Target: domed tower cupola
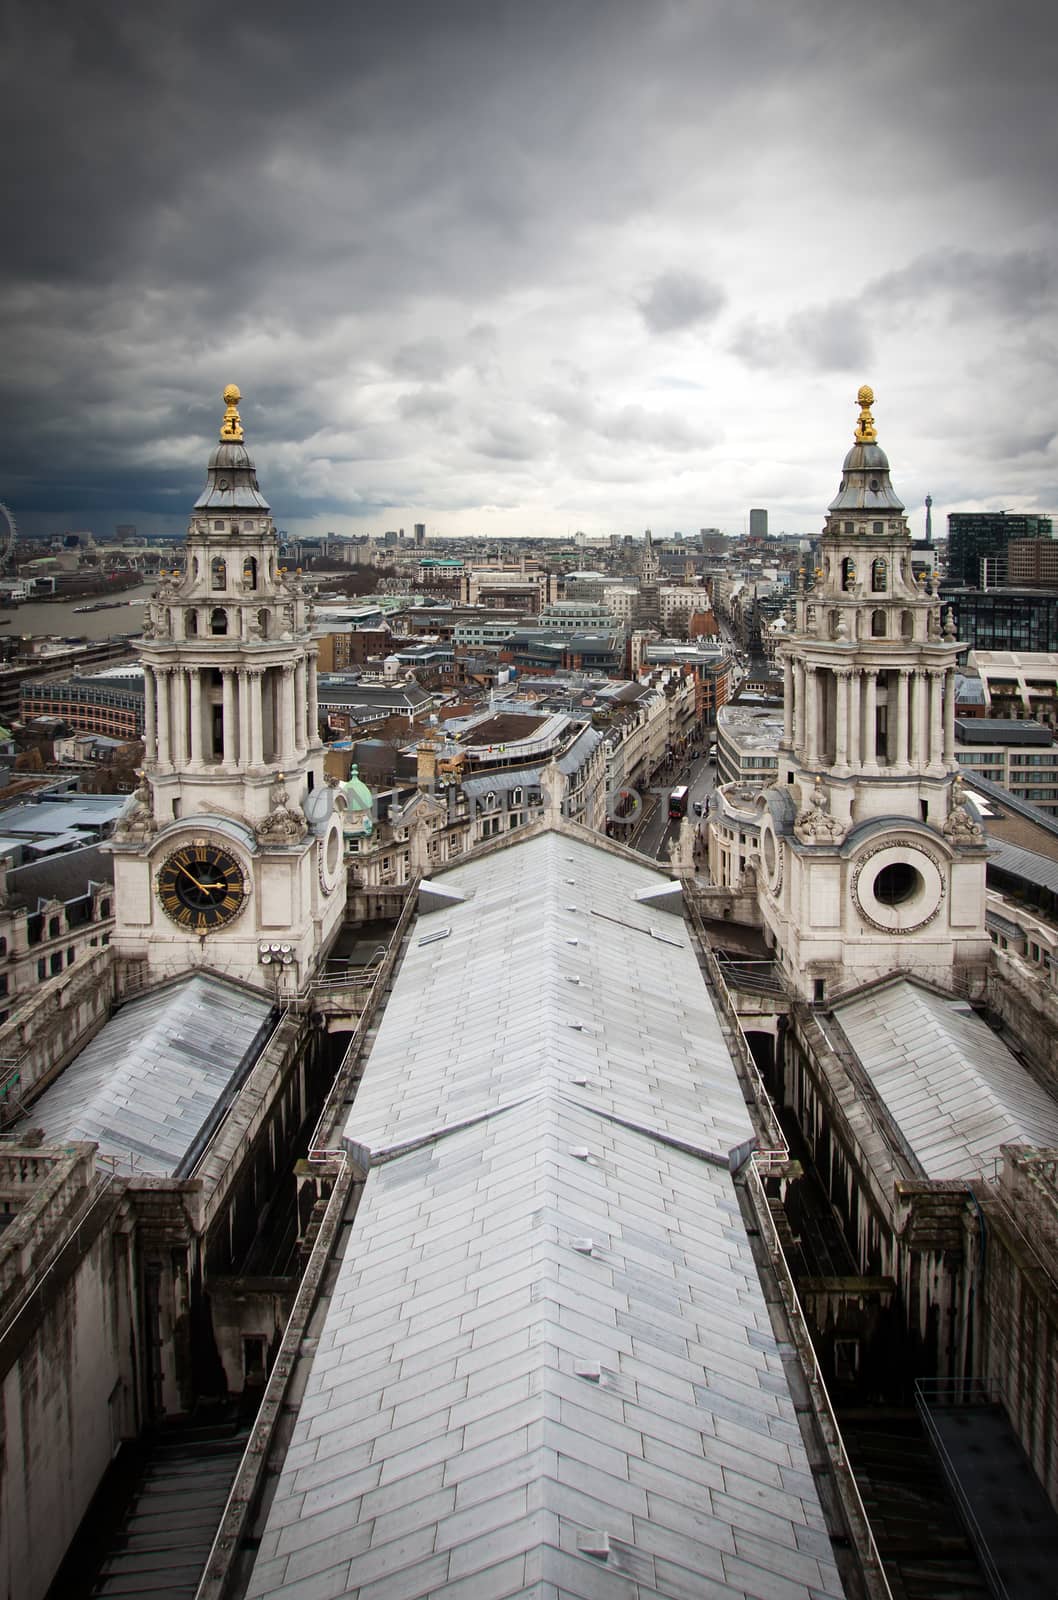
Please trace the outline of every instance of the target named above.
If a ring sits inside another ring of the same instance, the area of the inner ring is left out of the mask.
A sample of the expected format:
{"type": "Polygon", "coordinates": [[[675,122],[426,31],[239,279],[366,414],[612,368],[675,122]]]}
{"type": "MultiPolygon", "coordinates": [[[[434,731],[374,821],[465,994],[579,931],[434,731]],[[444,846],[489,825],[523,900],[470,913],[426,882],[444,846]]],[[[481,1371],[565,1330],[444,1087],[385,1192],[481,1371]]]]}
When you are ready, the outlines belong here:
{"type": "Polygon", "coordinates": [[[219,442],[209,457],[206,486],[194,504],[194,512],[214,515],[251,514],[268,514],[270,508],[259,489],[254,463],[244,443],[244,435],[238,408],[241,395],[237,385],[229,384],[223,391],[225,411],[220,429],[219,442]]]}
{"type": "Polygon", "coordinates": [[[953,967],[977,968],[991,948],[984,927],[984,852],[981,831],[967,814],[955,788],[954,710],[959,643],[942,613],[931,571],[916,569],[905,509],[890,480],[888,458],[877,441],[869,386],[858,391],[859,414],[837,494],[828,507],[813,586],[796,596],[794,629],[776,648],[784,677],[784,713],[776,785],[767,792],[760,830],[762,916],[801,995],[816,999],[886,974],[898,963],[936,981],[949,981],[953,967]]]}
{"type": "Polygon", "coordinates": [[[879,516],[888,513],[902,514],[905,508],[891,484],[888,458],[877,442],[877,433],[871,409],[874,401],[874,391],[865,384],[858,391],[857,400],[860,410],[854,432],[854,443],[844,459],[839,490],[828,509],[831,515],[879,516]]]}
{"type": "Polygon", "coordinates": [[[300,573],[280,567],[276,531],[243,436],[237,386],[223,390],[224,416],[207,464],[207,482],[190,515],[184,564],[164,573],[145,615],[141,644],[144,698],[144,777],[135,801],[114,832],[117,951],[145,963],[153,977],[169,977],[203,963],[271,990],[275,968],[261,958],[279,941],[292,958],[287,979],[300,982],[324,952],[343,920],[345,876],[341,817],[325,779],[312,599],[300,573]]]}

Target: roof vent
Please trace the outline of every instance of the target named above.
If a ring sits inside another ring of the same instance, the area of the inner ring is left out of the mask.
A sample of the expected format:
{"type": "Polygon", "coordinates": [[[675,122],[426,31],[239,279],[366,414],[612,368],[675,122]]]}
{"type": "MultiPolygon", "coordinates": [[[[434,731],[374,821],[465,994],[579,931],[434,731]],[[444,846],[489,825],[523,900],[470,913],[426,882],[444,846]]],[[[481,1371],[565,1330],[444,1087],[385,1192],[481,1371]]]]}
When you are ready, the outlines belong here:
{"type": "Polygon", "coordinates": [[[445,939],[450,936],[451,930],[450,926],[434,931],[432,931],[419,939],[418,944],[420,947],[426,945],[445,939]]]}
{"type": "Polygon", "coordinates": [[[593,1238],[585,1237],[574,1238],[571,1242],[573,1249],[578,1253],[585,1255],[591,1255],[593,1252],[593,1238]]]}
{"type": "Polygon", "coordinates": [[[598,1361],[590,1360],[582,1360],[575,1365],[573,1374],[587,1381],[597,1383],[601,1381],[602,1372],[601,1365],[598,1361]]]}
{"type": "Polygon", "coordinates": [[[569,1154],[576,1159],[583,1161],[587,1161],[590,1157],[590,1151],[588,1147],[570,1147],[569,1154]]]}
{"type": "Polygon", "coordinates": [[[578,1532],[577,1539],[578,1552],[603,1561],[608,1560],[610,1552],[609,1536],[604,1530],[583,1530],[578,1532]]]}

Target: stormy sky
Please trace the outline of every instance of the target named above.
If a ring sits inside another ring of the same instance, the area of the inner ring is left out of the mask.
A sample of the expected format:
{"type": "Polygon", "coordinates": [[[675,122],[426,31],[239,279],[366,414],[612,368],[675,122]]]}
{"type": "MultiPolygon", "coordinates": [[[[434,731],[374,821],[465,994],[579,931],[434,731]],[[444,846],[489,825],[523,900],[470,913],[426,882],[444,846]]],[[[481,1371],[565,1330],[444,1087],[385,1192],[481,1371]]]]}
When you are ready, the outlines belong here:
{"type": "Polygon", "coordinates": [[[1044,0],[897,0],[875,5],[818,0],[409,0],[245,5],[4,0],[0,7],[0,152],[6,225],[0,259],[0,495],[27,529],[172,529],[185,524],[220,419],[223,384],[240,384],[247,437],[278,523],[294,531],[380,531],[425,520],[432,533],[743,531],[750,505],[769,507],[772,529],[817,531],[852,433],[858,384],[874,384],[879,434],[917,530],[928,490],[941,526],[949,508],[1058,509],[1055,385],[1058,288],[1058,29],[1044,0]]]}

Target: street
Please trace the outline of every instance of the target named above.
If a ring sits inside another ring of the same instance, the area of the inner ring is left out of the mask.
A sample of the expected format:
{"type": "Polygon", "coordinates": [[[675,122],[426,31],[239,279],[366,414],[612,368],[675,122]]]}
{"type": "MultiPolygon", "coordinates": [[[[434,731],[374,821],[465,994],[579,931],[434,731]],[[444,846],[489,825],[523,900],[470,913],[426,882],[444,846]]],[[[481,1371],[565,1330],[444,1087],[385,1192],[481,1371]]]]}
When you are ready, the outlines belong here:
{"type": "Polygon", "coordinates": [[[651,793],[657,793],[658,803],[654,812],[635,841],[635,847],[642,853],[664,862],[668,861],[668,844],[678,831],[679,824],[668,819],[668,795],[672,788],[685,783],[689,788],[689,815],[693,823],[700,823],[693,810],[695,803],[702,804],[704,814],[706,802],[715,784],[716,767],[703,757],[697,757],[673,769],[665,769],[665,777],[660,776],[651,787],[651,793]]]}

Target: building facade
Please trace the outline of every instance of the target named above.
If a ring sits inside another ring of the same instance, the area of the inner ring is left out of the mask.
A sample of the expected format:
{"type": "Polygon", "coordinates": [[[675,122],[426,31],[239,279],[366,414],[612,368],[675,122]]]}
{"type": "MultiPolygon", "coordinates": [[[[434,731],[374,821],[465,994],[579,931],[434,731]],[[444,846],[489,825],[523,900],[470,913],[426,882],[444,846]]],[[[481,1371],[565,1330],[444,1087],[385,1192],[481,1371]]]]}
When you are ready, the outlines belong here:
{"type": "Polygon", "coordinates": [[[275,528],[243,438],[236,387],[226,388],[224,421],[189,528],[185,572],[158,588],[143,633],[145,776],[112,838],[117,906],[116,949],[123,959],[159,978],[200,964],[258,986],[274,987],[273,962],[261,962],[272,944],[282,947],[288,982],[298,985],[327,949],[340,923],[346,886],[341,824],[324,773],[309,601],[300,578],[280,570],[275,528]]]}
{"type": "Polygon", "coordinates": [[[982,558],[1005,555],[1011,541],[1049,539],[1053,533],[1051,517],[999,512],[950,513],[948,517],[948,577],[951,582],[976,587],[980,580],[980,562],[982,558]]]}
{"type": "Polygon", "coordinates": [[[814,1001],[885,975],[893,967],[894,940],[925,977],[935,972],[947,982],[954,967],[971,980],[982,977],[990,949],[985,928],[985,853],[983,836],[962,805],[954,748],[955,680],[959,646],[951,619],[942,620],[939,596],[912,570],[909,527],[871,416],[872,391],[865,386],[859,393],[860,414],[820,542],[822,573],[813,592],[798,596],[794,631],[778,651],[784,674],[784,724],[776,785],[765,791],[766,813],[761,820],[761,913],[792,987],[814,1001]]]}

